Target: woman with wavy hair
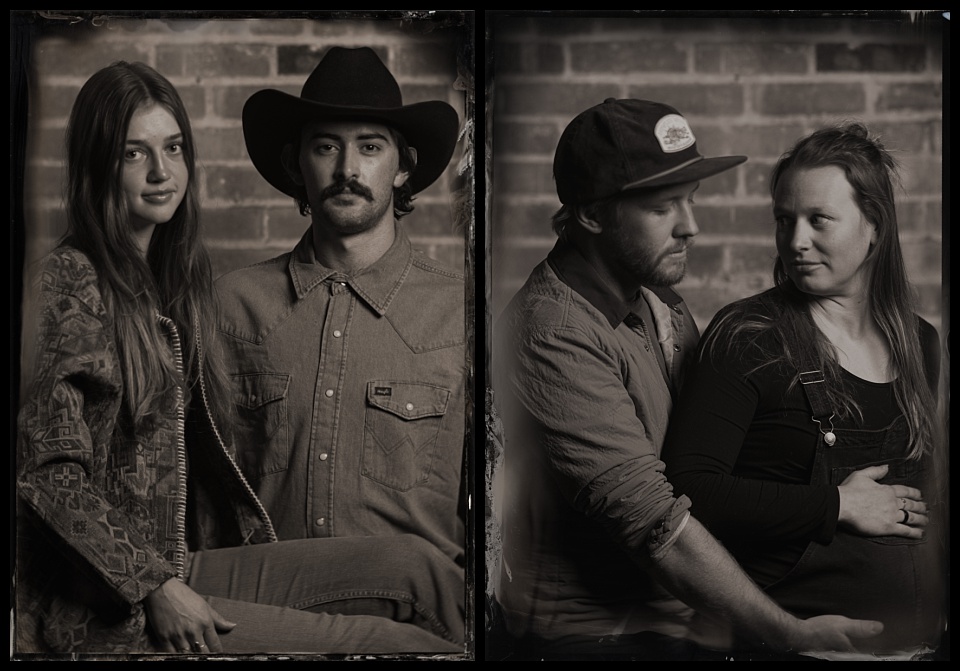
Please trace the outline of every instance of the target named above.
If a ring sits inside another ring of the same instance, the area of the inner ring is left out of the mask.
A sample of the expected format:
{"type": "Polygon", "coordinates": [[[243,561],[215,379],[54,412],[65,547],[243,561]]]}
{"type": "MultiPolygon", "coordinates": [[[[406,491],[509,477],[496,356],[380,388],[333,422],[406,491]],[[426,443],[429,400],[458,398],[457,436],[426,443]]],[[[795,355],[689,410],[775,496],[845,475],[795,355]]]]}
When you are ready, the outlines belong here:
{"type": "Polygon", "coordinates": [[[432,582],[420,583],[394,570],[396,563],[415,550],[418,539],[402,536],[384,540],[383,556],[354,561],[349,538],[336,547],[343,566],[325,560],[311,540],[278,542],[270,518],[238,468],[224,428],[231,426],[230,391],[221,369],[215,337],[216,309],[210,261],[200,237],[196,148],[188,116],[180,96],[168,80],[143,63],[117,62],[95,73],[80,90],[67,127],[68,233],[42,261],[38,278],[32,378],[18,418],[18,551],[15,649],[19,652],[456,652],[461,649],[444,626],[460,595],[435,595],[432,582]],[[352,597],[361,588],[392,596],[383,603],[361,603],[352,597]]]}
{"type": "Polygon", "coordinates": [[[941,546],[937,531],[942,492],[936,465],[943,449],[938,437],[939,338],[934,327],[916,314],[900,248],[894,194],[896,164],[890,153],[859,122],[841,127],[821,129],[802,139],[776,163],[771,180],[777,251],[774,288],[724,307],[708,327],[676,408],[662,456],[676,492],[690,496],[697,516],[734,554],[750,575],[784,608],[802,618],[829,612],[884,621],[884,633],[867,645],[870,653],[911,654],[938,644],[942,628],[941,546]]]}

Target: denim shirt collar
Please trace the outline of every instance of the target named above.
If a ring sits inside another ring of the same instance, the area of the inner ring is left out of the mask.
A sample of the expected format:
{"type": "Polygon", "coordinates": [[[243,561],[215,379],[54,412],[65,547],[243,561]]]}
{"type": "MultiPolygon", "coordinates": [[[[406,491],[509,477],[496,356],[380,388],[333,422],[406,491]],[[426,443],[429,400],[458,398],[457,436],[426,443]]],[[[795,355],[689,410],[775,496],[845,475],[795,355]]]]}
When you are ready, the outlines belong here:
{"type": "MultiPolygon", "coordinates": [[[[579,294],[604,315],[612,328],[616,328],[630,313],[636,313],[638,309],[637,301],[643,301],[642,295],[638,294],[635,301],[621,301],[575,247],[559,239],[548,257],[548,262],[562,281],[579,294]]],[[[647,287],[664,304],[671,307],[682,302],[682,298],[674,291],[667,287],[647,287]]]]}
{"type": "Polygon", "coordinates": [[[308,228],[290,256],[288,271],[298,300],[302,299],[329,278],[346,283],[375,311],[381,315],[386,313],[393,298],[401,287],[410,270],[412,263],[412,246],[402,226],[398,222],[395,226],[395,240],[389,249],[374,263],[352,275],[325,267],[316,260],[313,242],[312,227],[308,228]]]}

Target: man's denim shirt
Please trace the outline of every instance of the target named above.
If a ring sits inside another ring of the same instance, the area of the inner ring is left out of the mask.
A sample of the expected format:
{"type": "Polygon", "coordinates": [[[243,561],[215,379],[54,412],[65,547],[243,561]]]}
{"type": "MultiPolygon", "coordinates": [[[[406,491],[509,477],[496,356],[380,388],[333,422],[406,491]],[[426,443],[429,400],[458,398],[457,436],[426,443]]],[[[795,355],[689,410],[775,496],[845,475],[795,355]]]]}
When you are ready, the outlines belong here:
{"type": "Polygon", "coordinates": [[[690,500],[674,496],[659,457],[672,405],[672,391],[678,388],[686,354],[693,354],[698,338],[697,327],[679,296],[670,289],[645,290],[630,303],[620,301],[575,248],[561,241],[531,275],[499,319],[493,363],[496,396],[505,434],[502,512],[502,554],[497,595],[511,633],[550,639],[571,635],[600,637],[649,631],[682,635],[691,612],[650,578],[642,568],[666,552],[687,523],[690,500]]]}
{"type": "Polygon", "coordinates": [[[280,539],[417,534],[427,539],[454,560],[463,563],[464,523],[461,510],[463,449],[465,433],[464,276],[415,251],[399,223],[392,247],[377,262],[351,276],[323,267],[315,259],[311,229],[290,253],[224,275],[216,283],[221,302],[220,331],[229,373],[233,379],[239,416],[233,435],[241,467],[267,508],[280,539]]]}

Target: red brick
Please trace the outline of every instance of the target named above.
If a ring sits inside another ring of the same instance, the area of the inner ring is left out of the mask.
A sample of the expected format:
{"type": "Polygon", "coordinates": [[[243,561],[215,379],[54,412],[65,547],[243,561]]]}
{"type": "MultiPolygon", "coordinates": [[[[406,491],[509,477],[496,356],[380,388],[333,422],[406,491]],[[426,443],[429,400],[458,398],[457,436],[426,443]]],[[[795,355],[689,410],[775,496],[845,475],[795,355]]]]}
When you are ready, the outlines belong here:
{"type": "Polygon", "coordinates": [[[764,215],[769,218],[769,207],[699,204],[695,206],[694,212],[701,234],[718,235],[737,234],[756,235],[763,234],[764,227],[762,224],[764,215]]]}
{"type": "Polygon", "coordinates": [[[687,63],[687,52],[675,42],[655,41],[612,41],[573,43],[569,45],[571,69],[575,72],[623,73],[644,72],[685,72],[687,63]]]}
{"type": "Polygon", "coordinates": [[[941,85],[937,83],[892,83],[884,88],[878,96],[877,107],[878,111],[929,110],[941,110],[943,103],[941,85]]]}
{"type": "Polygon", "coordinates": [[[80,86],[39,86],[31,101],[31,115],[36,114],[39,119],[63,119],[65,124],[70,114],[73,105],[80,90],[80,86]]]}
{"type": "Polygon", "coordinates": [[[816,45],[816,68],[818,72],[922,72],[926,63],[926,51],[924,45],[904,44],[865,44],[854,46],[843,44],[828,43],[816,45]]]}
{"type": "Polygon", "coordinates": [[[251,200],[281,200],[288,197],[277,190],[264,180],[252,166],[242,168],[226,166],[208,166],[206,170],[207,182],[207,193],[210,198],[217,198],[232,202],[247,202],[251,200]]]}
{"type": "Polygon", "coordinates": [[[409,234],[423,236],[427,235],[454,236],[463,234],[454,230],[454,215],[449,203],[423,203],[415,200],[415,211],[401,219],[409,234]]]}
{"type": "Polygon", "coordinates": [[[940,200],[928,201],[923,199],[915,200],[910,200],[900,197],[896,204],[898,226],[901,233],[922,234],[937,236],[941,235],[943,231],[942,213],[940,200]]]}
{"type": "Polygon", "coordinates": [[[863,85],[827,82],[820,83],[770,84],[760,86],[755,107],[760,114],[777,115],[805,115],[863,113],[866,101],[863,85]]]}
{"type": "Polygon", "coordinates": [[[775,120],[771,125],[755,125],[733,126],[725,135],[725,144],[717,151],[746,155],[750,157],[747,166],[764,158],[776,159],[805,134],[805,127],[799,123],[781,122],[775,120]]]}
{"type": "Polygon", "coordinates": [[[198,148],[198,155],[201,162],[206,163],[227,160],[248,160],[248,156],[243,135],[242,129],[238,126],[231,128],[202,128],[193,130],[198,148]]]}
{"type": "Polygon", "coordinates": [[[27,157],[29,161],[43,160],[48,161],[64,161],[66,158],[65,133],[63,128],[33,128],[31,132],[28,148],[29,153],[27,157]]]}
{"type": "Polygon", "coordinates": [[[914,152],[931,150],[930,144],[929,123],[925,122],[891,121],[875,121],[868,124],[871,134],[878,136],[887,150],[914,152]]]}
{"type": "Polygon", "coordinates": [[[495,109],[494,114],[538,114],[561,115],[569,117],[568,121],[581,112],[595,105],[601,104],[605,98],[618,96],[619,88],[616,84],[581,84],[537,83],[525,82],[519,83],[505,82],[498,85],[494,99],[495,109]]]}
{"type": "Polygon", "coordinates": [[[558,74],[564,71],[564,56],[562,47],[558,44],[550,43],[526,43],[507,42],[496,44],[493,65],[498,75],[511,74],[558,74]]]}
{"type": "Polygon", "coordinates": [[[211,241],[250,242],[252,247],[262,245],[264,238],[264,217],[262,208],[254,207],[232,207],[224,209],[203,209],[203,223],[206,238],[211,241]]]}
{"type": "Polygon", "coordinates": [[[442,84],[401,84],[403,103],[406,105],[414,103],[435,100],[447,102],[454,106],[458,113],[462,126],[463,118],[463,93],[452,88],[453,78],[450,85],[442,84]]]}
{"type": "Polygon", "coordinates": [[[935,281],[916,283],[913,287],[918,300],[917,312],[922,317],[926,319],[939,329],[942,340],[944,333],[942,326],[944,312],[949,315],[948,306],[944,305],[945,290],[941,283],[935,281]]]}
{"type": "Polygon", "coordinates": [[[248,77],[272,75],[271,62],[275,47],[261,44],[233,43],[193,44],[158,45],[157,50],[157,67],[172,76],[173,74],[201,78],[214,78],[240,76],[248,77]]]}
{"type": "Polygon", "coordinates": [[[420,250],[427,256],[449,266],[449,267],[454,270],[465,274],[465,262],[464,245],[458,241],[453,241],[441,243],[432,242],[428,239],[413,238],[412,242],[414,249],[420,250]]]}
{"type": "Polygon", "coordinates": [[[943,166],[940,158],[926,155],[908,154],[899,157],[901,168],[901,176],[904,190],[912,196],[927,194],[938,196],[942,193],[942,178],[943,166]]]}
{"type": "MultiPolygon", "coordinates": [[[[743,87],[738,84],[711,84],[697,85],[670,84],[666,85],[648,85],[630,86],[627,97],[657,101],[673,106],[683,115],[689,117],[696,115],[708,115],[712,118],[719,116],[729,116],[742,114],[744,110],[744,97],[743,87]]],[[[696,122],[691,120],[691,125],[696,133],[696,122]]]]}
{"type": "Polygon", "coordinates": [[[25,189],[24,196],[26,200],[31,201],[39,199],[60,199],[65,190],[67,176],[65,167],[55,166],[31,166],[25,173],[25,189]]]}
{"type": "Polygon", "coordinates": [[[552,162],[523,162],[502,160],[497,162],[493,184],[495,193],[510,194],[540,194],[549,195],[557,193],[553,175],[553,169],[552,162]]]}
{"type": "Polygon", "coordinates": [[[392,71],[396,78],[435,76],[449,77],[451,81],[456,77],[457,69],[457,53],[454,45],[447,40],[436,42],[427,42],[419,44],[403,44],[395,50],[392,71]]]}
{"type": "Polygon", "coordinates": [[[762,43],[758,44],[700,44],[695,46],[694,59],[696,71],[710,73],[729,73],[737,75],[766,74],[802,74],[807,72],[809,47],[803,44],[773,43],[762,43]]]}
{"type": "Polygon", "coordinates": [[[259,86],[227,86],[221,87],[213,86],[213,102],[215,115],[222,118],[240,120],[243,107],[247,100],[256,92],[263,89],[272,89],[279,90],[298,97],[302,88],[302,84],[271,84],[259,86]]]}
{"type": "Polygon", "coordinates": [[[755,196],[769,200],[770,196],[769,186],[771,173],[775,164],[772,160],[761,160],[757,161],[749,160],[742,168],[747,195],[751,196],[755,196]]]}
{"type": "Polygon", "coordinates": [[[535,237],[541,236],[548,237],[553,236],[551,225],[551,219],[553,215],[560,207],[559,201],[547,203],[533,202],[526,202],[516,199],[498,198],[494,203],[493,210],[495,235],[505,235],[520,237],[528,236],[535,237]]]}
{"type": "MultiPolygon", "coordinates": [[[[736,168],[701,180],[699,188],[696,193],[695,199],[700,200],[707,197],[714,196],[722,196],[732,198],[737,194],[738,174],[741,168],[736,168]]],[[[710,156],[716,155],[711,153],[710,156]]]]}
{"type": "Polygon", "coordinates": [[[283,240],[292,241],[291,247],[300,239],[311,224],[311,218],[300,215],[299,210],[292,198],[289,198],[289,205],[264,208],[266,218],[267,236],[271,243],[276,243],[283,240]]]}
{"type": "Polygon", "coordinates": [[[562,131],[555,124],[539,122],[534,123],[518,122],[495,122],[493,133],[494,157],[498,161],[501,157],[519,154],[541,154],[553,156],[562,131]]]}
{"type": "Polygon", "coordinates": [[[732,243],[728,245],[728,266],[726,270],[730,275],[760,277],[762,285],[772,285],[773,270],[777,255],[773,229],[771,227],[765,241],[749,243],[732,243]]]}
{"type": "Polygon", "coordinates": [[[906,240],[901,242],[901,246],[909,280],[913,283],[932,282],[940,283],[941,279],[942,247],[939,240],[906,240]]]}
{"type": "Polygon", "coordinates": [[[41,38],[37,40],[32,56],[32,66],[39,72],[54,74],[58,76],[78,76],[86,79],[100,69],[118,60],[149,62],[149,46],[128,41],[116,42],[109,42],[99,39],[104,29],[89,30],[85,27],[71,30],[67,39],[55,39],[41,38]]]}
{"type": "Polygon", "coordinates": [[[714,277],[720,274],[723,269],[724,251],[723,247],[715,243],[705,243],[697,239],[688,252],[687,277],[692,279],[714,277]]]}

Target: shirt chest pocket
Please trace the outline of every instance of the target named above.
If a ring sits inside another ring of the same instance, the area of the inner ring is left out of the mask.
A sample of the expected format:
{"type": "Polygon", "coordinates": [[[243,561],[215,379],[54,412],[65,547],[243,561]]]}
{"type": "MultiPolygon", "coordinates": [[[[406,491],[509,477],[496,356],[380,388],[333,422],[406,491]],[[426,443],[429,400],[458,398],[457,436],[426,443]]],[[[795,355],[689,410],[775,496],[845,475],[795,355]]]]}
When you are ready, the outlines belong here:
{"type": "Polygon", "coordinates": [[[287,409],[287,393],[290,375],[274,373],[257,373],[234,375],[235,401],[238,417],[234,436],[239,464],[245,476],[252,479],[285,470],[288,466],[289,451],[287,409]]]}
{"type": "Polygon", "coordinates": [[[362,472],[365,477],[396,490],[405,491],[424,483],[430,478],[438,437],[450,394],[449,390],[437,386],[413,382],[379,380],[368,382],[364,423],[364,439],[362,472]]]}

